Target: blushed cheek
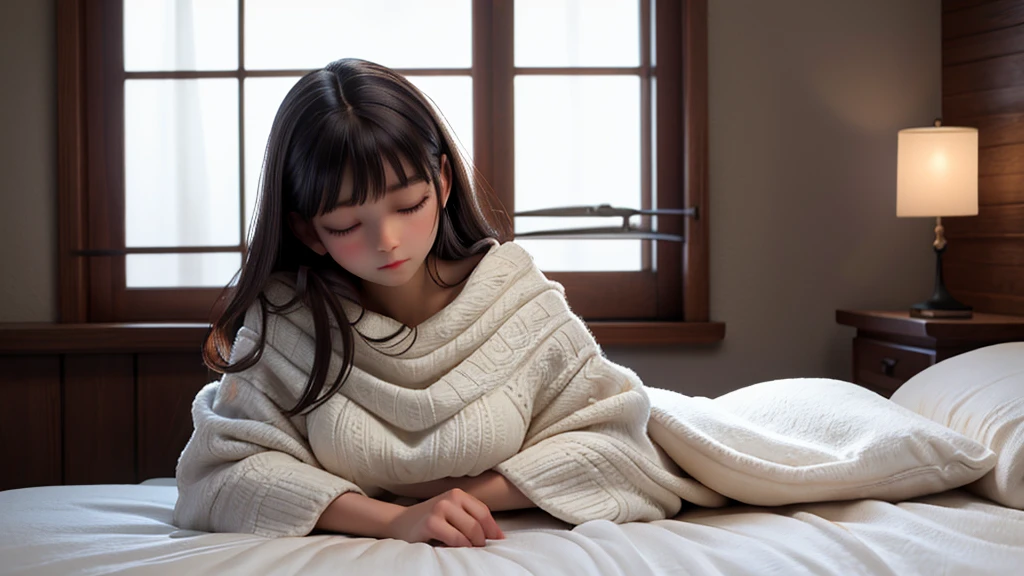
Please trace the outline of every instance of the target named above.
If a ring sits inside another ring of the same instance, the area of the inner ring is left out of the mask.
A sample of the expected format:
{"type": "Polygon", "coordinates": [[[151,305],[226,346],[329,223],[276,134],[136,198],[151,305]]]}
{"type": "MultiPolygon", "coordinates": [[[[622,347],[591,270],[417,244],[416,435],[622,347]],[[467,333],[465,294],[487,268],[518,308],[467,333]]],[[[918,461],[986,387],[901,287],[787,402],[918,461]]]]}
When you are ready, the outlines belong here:
{"type": "Polygon", "coordinates": [[[425,213],[420,217],[415,219],[410,225],[408,239],[407,241],[412,241],[421,242],[429,240],[435,226],[437,217],[436,213],[424,209],[421,213],[425,213]]]}
{"type": "Polygon", "coordinates": [[[351,263],[357,263],[365,252],[365,241],[361,238],[356,238],[339,243],[333,253],[340,259],[345,261],[338,264],[351,263]]]}

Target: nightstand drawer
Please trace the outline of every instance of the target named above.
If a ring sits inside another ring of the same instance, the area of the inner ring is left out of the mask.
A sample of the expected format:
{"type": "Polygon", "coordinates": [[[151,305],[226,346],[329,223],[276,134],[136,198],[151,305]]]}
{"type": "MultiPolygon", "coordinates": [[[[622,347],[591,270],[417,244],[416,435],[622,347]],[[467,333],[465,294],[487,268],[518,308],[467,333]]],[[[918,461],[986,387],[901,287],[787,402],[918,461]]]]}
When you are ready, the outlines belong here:
{"type": "Polygon", "coordinates": [[[883,395],[888,397],[905,381],[935,363],[934,351],[925,350],[861,337],[856,337],[854,341],[854,383],[864,385],[883,395]]]}

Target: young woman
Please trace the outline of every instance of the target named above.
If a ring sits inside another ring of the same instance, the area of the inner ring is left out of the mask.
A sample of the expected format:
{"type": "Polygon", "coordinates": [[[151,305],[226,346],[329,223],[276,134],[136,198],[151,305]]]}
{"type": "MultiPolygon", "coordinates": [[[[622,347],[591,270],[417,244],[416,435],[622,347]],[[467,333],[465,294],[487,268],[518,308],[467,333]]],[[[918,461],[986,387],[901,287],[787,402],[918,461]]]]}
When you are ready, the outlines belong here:
{"type": "Polygon", "coordinates": [[[711,505],[722,499],[685,477],[646,434],[649,401],[634,373],[607,361],[582,322],[567,308],[560,285],[548,281],[519,246],[511,242],[507,216],[487,201],[483,188],[429,101],[406,79],[381,65],[345,58],[304,76],[287,95],[274,120],[264,163],[260,199],[247,259],[204,347],[205,362],[225,376],[201,390],[193,404],[194,434],[178,461],[175,523],[184,528],[280,536],[308,534],[311,530],[477,547],[504,536],[490,512],[538,506],[571,524],[601,517],[618,522],[664,518],[678,512],[682,498],[711,505]],[[395,503],[395,495],[416,499],[408,506],[395,503]]]}

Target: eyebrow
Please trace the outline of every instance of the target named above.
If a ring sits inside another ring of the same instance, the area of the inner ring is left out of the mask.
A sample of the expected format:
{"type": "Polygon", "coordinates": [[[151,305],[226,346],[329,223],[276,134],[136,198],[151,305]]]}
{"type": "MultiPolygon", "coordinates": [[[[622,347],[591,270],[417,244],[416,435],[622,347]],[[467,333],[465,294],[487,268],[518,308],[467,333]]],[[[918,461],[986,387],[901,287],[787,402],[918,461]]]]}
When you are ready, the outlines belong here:
{"type": "MultiPolygon", "coordinates": [[[[393,192],[404,188],[416,183],[422,182],[426,182],[426,179],[418,175],[413,175],[407,179],[404,185],[400,182],[390,185],[385,193],[393,192]]],[[[335,206],[335,208],[348,207],[354,206],[355,203],[351,197],[345,201],[339,201],[335,206]]]]}

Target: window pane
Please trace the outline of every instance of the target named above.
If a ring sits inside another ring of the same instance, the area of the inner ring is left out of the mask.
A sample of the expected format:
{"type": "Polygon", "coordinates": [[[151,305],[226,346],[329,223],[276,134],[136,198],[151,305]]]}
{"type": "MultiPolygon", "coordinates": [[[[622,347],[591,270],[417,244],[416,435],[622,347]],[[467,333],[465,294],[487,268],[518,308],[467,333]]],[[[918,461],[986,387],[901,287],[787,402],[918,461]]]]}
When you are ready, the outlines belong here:
{"type": "Polygon", "coordinates": [[[238,69],[238,0],[124,0],[124,63],[126,71],[209,70],[238,69]]]}
{"type": "Polygon", "coordinates": [[[129,80],[125,82],[125,219],[126,245],[130,247],[239,245],[239,212],[238,82],[234,79],[168,80],[129,80]]]}
{"type": "Polygon", "coordinates": [[[629,66],[639,66],[639,4],[637,0],[516,0],[514,10],[515,65],[521,67],[629,66]]]}
{"type": "Polygon", "coordinates": [[[394,68],[469,68],[471,64],[471,0],[377,0],[370,2],[363,0],[247,0],[245,10],[245,59],[247,69],[304,69],[319,68],[338,58],[355,57],[373,61],[394,68]]]}
{"type": "Polygon", "coordinates": [[[298,82],[298,77],[274,77],[272,78],[247,78],[244,83],[245,99],[245,234],[249,231],[259,192],[259,181],[265,152],[274,118],[286,94],[298,82]]]}
{"type": "Polygon", "coordinates": [[[128,288],[187,287],[225,287],[241,266],[241,253],[191,253],[189,254],[131,254],[126,256],[126,284],[128,288]]]}
{"type": "Polygon", "coordinates": [[[472,78],[468,76],[456,76],[452,77],[438,76],[408,76],[409,80],[428,96],[434,103],[448,123],[457,142],[461,144],[463,151],[469,158],[473,158],[473,109],[472,78]]]}
{"type": "MultiPolygon", "coordinates": [[[[572,205],[593,205],[606,203],[622,207],[640,208],[641,202],[640,151],[640,79],[636,76],[518,76],[515,80],[515,211],[572,205]]],[[[533,254],[541,269],[551,271],[617,271],[641,269],[641,240],[516,240],[533,254]]],[[[621,225],[621,218],[515,218],[516,231],[523,232],[541,229],[621,225]]]]}

